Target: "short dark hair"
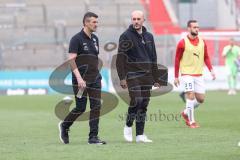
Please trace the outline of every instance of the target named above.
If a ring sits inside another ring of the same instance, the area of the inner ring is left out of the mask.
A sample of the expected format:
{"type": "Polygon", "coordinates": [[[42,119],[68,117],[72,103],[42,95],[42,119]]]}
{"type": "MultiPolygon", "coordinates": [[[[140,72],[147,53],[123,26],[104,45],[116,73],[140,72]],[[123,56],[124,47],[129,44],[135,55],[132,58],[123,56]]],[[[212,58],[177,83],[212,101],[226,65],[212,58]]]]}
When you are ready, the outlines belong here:
{"type": "Polygon", "coordinates": [[[197,23],[199,21],[195,20],[189,20],[187,23],[187,27],[190,27],[191,25],[191,23],[197,23]]]}
{"type": "Polygon", "coordinates": [[[98,15],[92,12],[87,12],[84,14],[83,21],[83,25],[85,25],[85,23],[89,17],[90,18],[93,17],[98,18],[98,15]]]}

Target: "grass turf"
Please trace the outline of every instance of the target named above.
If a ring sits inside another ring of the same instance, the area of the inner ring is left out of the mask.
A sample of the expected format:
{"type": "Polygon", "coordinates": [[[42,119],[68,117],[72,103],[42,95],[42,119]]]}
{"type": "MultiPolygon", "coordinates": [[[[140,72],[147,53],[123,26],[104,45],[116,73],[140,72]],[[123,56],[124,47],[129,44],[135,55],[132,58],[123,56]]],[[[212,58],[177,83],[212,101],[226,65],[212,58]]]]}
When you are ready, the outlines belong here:
{"type": "Polygon", "coordinates": [[[127,110],[127,105],[121,101],[116,109],[100,118],[100,137],[109,143],[103,146],[93,145],[88,145],[87,142],[89,128],[87,122],[77,122],[71,127],[70,138],[70,144],[66,145],[61,144],[58,138],[57,119],[54,113],[54,106],[64,97],[60,95],[50,96],[0,96],[0,160],[48,160],[52,159],[63,160],[81,159],[85,160],[96,159],[101,160],[105,159],[124,160],[146,160],[150,159],[173,160],[177,159],[188,160],[238,160],[240,156],[240,147],[236,146],[240,138],[240,105],[239,107],[240,98],[239,94],[235,96],[227,96],[226,92],[207,92],[206,98],[206,102],[196,110],[196,119],[202,127],[197,129],[190,129],[186,127],[182,119],[179,120],[179,112],[183,109],[184,103],[179,98],[177,93],[170,93],[166,95],[152,98],[148,110],[148,120],[146,123],[145,132],[155,143],[147,144],[125,143],[122,135],[124,123],[124,116],[127,110]],[[177,119],[172,120],[173,114],[177,119]],[[168,119],[164,119],[164,113],[168,119]]]}

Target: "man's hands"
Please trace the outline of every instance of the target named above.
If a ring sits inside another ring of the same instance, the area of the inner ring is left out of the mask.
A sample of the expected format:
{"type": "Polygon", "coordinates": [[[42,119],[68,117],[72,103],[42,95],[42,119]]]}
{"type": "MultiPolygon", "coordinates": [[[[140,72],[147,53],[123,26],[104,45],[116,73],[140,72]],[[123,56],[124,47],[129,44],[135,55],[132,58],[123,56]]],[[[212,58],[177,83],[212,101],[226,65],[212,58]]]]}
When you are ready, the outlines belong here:
{"type": "Polygon", "coordinates": [[[211,71],[212,80],[215,80],[216,78],[215,72],[212,70],[211,71]]]}
{"type": "Polygon", "coordinates": [[[156,87],[160,88],[162,86],[158,83],[154,83],[154,87],[156,87]]]}
{"type": "MultiPolygon", "coordinates": [[[[175,78],[174,83],[174,84],[177,88],[180,84],[180,82],[178,78],[175,78]]],[[[212,70],[210,71],[212,78],[212,80],[215,80],[216,78],[215,72],[212,70]]]]}
{"type": "Polygon", "coordinates": [[[75,61],[77,57],[77,53],[69,53],[69,63],[73,72],[77,79],[78,87],[78,88],[82,90],[82,89],[86,88],[86,83],[81,76],[81,75],[78,69],[77,65],[75,61]]]}
{"type": "MultiPolygon", "coordinates": [[[[128,87],[127,84],[126,80],[124,79],[125,80],[120,80],[120,86],[124,89],[126,89],[128,87]]],[[[162,86],[158,83],[154,83],[154,87],[156,87],[160,88],[162,86]]]]}
{"type": "Polygon", "coordinates": [[[87,88],[86,87],[86,82],[80,77],[78,77],[77,80],[78,84],[78,88],[81,89],[87,88]]]}
{"type": "Polygon", "coordinates": [[[127,87],[127,82],[124,78],[123,80],[120,80],[120,86],[124,89],[128,88],[127,87]]]}
{"type": "Polygon", "coordinates": [[[177,88],[180,84],[179,79],[177,78],[175,78],[174,83],[174,84],[177,88]]]}

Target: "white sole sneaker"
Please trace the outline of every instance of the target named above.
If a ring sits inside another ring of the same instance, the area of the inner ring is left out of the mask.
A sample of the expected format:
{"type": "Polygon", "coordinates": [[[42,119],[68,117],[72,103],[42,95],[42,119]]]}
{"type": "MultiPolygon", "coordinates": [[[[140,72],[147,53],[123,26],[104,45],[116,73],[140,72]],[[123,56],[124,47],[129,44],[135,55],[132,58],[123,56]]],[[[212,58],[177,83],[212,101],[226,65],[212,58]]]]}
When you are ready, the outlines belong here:
{"type": "Polygon", "coordinates": [[[136,142],[139,143],[152,143],[153,141],[149,139],[148,138],[146,135],[139,135],[137,136],[136,137],[136,142]]]}
{"type": "Polygon", "coordinates": [[[125,126],[124,129],[123,133],[124,131],[123,135],[124,133],[124,139],[128,142],[132,142],[133,141],[132,132],[132,127],[125,126]]]}
{"type": "Polygon", "coordinates": [[[69,129],[64,129],[62,126],[63,121],[62,123],[62,121],[58,123],[59,134],[59,138],[62,143],[67,144],[69,143],[69,138],[68,133],[69,129]]]}
{"type": "Polygon", "coordinates": [[[58,124],[59,134],[59,138],[62,143],[64,143],[63,139],[61,137],[61,126],[62,122],[61,120],[58,124]]]}

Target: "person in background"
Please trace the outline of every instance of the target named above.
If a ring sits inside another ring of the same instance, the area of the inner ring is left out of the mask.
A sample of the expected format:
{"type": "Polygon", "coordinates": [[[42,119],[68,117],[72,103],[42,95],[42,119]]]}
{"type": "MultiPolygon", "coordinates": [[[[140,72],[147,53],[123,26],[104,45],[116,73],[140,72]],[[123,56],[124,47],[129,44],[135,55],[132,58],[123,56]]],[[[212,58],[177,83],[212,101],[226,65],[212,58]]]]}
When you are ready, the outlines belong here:
{"type": "Polygon", "coordinates": [[[204,62],[206,64],[214,81],[216,79],[210,59],[208,55],[207,46],[205,42],[202,38],[198,36],[199,28],[198,22],[195,20],[189,20],[187,24],[188,31],[188,35],[186,37],[179,41],[176,51],[175,64],[175,78],[174,83],[177,88],[180,84],[179,75],[179,70],[181,74],[181,80],[184,85],[184,89],[186,100],[186,105],[185,109],[181,113],[185,121],[187,126],[191,128],[196,128],[201,127],[196,123],[194,115],[194,111],[200,104],[204,102],[205,96],[205,88],[203,76],[202,77],[203,72],[204,62]]]}
{"type": "Polygon", "coordinates": [[[236,45],[236,43],[234,39],[232,37],[229,41],[229,44],[223,48],[222,55],[225,59],[225,68],[226,66],[228,77],[227,75],[228,84],[229,88],[228,95],[235,95],[237,93],[236,90],[237,82],[237,78],[238,68],[236,63],[240,54],[240,47],[236,45]]]}

